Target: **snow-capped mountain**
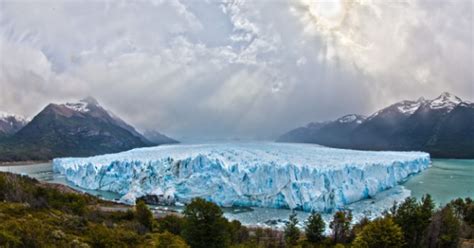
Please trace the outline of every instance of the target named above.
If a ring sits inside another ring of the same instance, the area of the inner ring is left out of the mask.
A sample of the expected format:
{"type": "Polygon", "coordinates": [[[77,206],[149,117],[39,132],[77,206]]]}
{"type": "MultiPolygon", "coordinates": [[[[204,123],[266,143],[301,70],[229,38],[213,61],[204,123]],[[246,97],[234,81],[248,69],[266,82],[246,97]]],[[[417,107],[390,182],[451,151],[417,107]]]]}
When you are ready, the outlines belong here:
{"type": "Polygon", "coordinates": [[[447,92],[445,92],[442,94],[437,98],[429,102],[429,107],[432,109],[444,109],[449,112],[449,111],[453,110],[456,106],[463,102],[460,98],[447,92]]]}
{"type": "Polygon", "coordinates": [[[427,107],[432,110],[441,110],[447,112],[451,111],[458,105],[463,102],[460,98],[448,92],[445,92],[436,98],[432,100],[426,100],[422,97],[415,101],[405,100],[391,105],[381,110],[376,112],[367,118],[370,120],[378,116],[385,115],[387,117],[386,115],[403,114],[401,115],[409,116],[415,113],[421,107],[427,107]]]}
{"type": "Polygon", "coordinates": [[[0,111],[0,137],[4,137],[12,135],[22,128],[23,127],[28,123],[27,119],[21,116],[4,112],[0,111]]]}
{"type": "Polygon", "coordinates": [[[373,150],[418,150],[430,152],[433,157],[474,157],[474,111],[473,104],[445,91],[436,99],[428,100],[421,98],[415,101],[404,101],[398,102],[378,111],[366,118],[358,118],[354,115],[345,116],[321,126],[316,129],[309,127],[298,128],[281,136],[277,141],[315,143],[334,147],[373,150]],[[333,124],[353,123],[353,125],[346,125],[338,126],[333,124]]]}
{"type": "Polygon", "coordinates": [[[48,160],[54,157],[61,156],[87,156],[122,151],[138,147],[151,146],[156,145],[148,140],[131,126],[121,119],[103,108],[95,99],[89,97],[77,102],[58,104],[49,104],[24,127],[12,136],[4,140],[0,144],[0,157],[2,161],[21,160],[48,160]]]}

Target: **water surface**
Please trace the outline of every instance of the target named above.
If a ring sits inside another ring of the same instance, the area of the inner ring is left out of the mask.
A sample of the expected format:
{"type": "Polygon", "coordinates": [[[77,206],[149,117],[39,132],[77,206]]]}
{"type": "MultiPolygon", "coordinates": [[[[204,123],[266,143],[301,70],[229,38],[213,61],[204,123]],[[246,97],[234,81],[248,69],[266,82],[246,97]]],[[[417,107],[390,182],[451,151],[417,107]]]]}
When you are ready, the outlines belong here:
{"type": "MultiPolygon", "coordinates": [[[[392,205],[393,200],[400,201],[410,193],[419,199],[423,194],[431,194],[437,205],[444,204],[455,198],[462,197],[469,197],[474,198],[474,160],[433,159],[431,168],[409,178],[405,183],[390,190],[377,194],[373,199],[369,199],[348,205],[348,208],[353,210],[355,219],[362,217],[364,215],[373,216],[392,205]]],[[[275,226],[282,227],[291,211],[286,209],[246,208],[225,208],[224,211],[226,217],[230,219],[236,219],[247,225],[252,225],[275,226]]],[[[117,200],[121,195],[111,192],[88,190],[82,189],[70,184],[65,180],[64,176],[53,173],[51,163],[41,163],[39,164],[32,164],[9,166],[0,166],[0,171],[7,171],[20,174],[26,174],[39,180],[54,183],[65,184],[78,190],[92,194],[108,200],[117,200]]],[[[307,218],[308,213],[302,212],[298,212],[298,217],[301,223],[307,218]]],[[[324,214],[323,217],[327,222],[331,219],[331,214],[324,214]]],[[[181,207],[169,207],[179,211],[181,207]]]]}
{"type": "Polygon", "coordinates": [[[419,174],[412,176],[403,186],[410,190],[412,196],[420,198],[425,194],[430,194],[436,202],[437,205],[441,204],[445,204],[455,198],[462,197],[462,198],[469,197],[474,198],[474,160],[441,159],[433,159],[432,163],[432,167],[419,174]]]}

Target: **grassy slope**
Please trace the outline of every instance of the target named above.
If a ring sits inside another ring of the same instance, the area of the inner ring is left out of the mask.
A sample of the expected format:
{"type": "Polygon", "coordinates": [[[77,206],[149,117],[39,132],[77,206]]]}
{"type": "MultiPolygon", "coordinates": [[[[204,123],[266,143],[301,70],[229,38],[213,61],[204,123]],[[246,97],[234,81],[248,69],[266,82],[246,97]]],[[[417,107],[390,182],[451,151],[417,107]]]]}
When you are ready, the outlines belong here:
{"type": "Polygon", "coordinates": [[[186,247],[185,243],[178,237],[167,233],[163,234],[148,231],[138,220],[134,211],[127,211],[105,212],[100,210],[102,206],[114,206],[108,202],[102,201],[95,197],[78,193],[66,187],[55,185],[43,184],[31,178],[7,173],[0,173],[0,233],[0,247],[154,247],[165,239],[177,244],[177,247],[186,247]]]}

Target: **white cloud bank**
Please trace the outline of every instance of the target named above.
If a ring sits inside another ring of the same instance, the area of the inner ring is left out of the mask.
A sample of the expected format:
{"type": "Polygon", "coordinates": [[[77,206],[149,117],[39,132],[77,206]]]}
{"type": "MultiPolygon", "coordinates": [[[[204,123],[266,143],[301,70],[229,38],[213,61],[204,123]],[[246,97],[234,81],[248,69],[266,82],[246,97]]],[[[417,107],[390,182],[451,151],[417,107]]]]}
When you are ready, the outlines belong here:
{"type": "Polygon", "coordinates": [[[200,1],[154,0],[147,1],[0,1],[0,109],[32,116],[49,102],[70,100],[91,94],[112,110],[140,128],[156,128],[177,137],[200,138],[227,137],[268,138],[310,121],[334,118],[347,113],[367,114],[393,101],[421,96],[432,97],[447,90],[467,99],[474,99],[473,78],[473,2],[469,0],[433,1],[423,0],[389,1],[354,0],[248,1],[200,1]]]}

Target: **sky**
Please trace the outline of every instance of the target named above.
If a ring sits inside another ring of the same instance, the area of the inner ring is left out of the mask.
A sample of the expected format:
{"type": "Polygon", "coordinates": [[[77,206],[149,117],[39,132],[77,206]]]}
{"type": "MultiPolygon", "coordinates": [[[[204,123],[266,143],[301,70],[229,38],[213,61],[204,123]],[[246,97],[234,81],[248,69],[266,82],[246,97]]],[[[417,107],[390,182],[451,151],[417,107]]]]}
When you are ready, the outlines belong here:
{"type": "Polygon", "coordinates": [[[323,121],[354,113],[368,115],[385,106],[404,99],[433,98],[446,90],[464,99],[474,100],[473,0],[222,0],[74,1],[26,0],[10,1],[0,0],[0,110],[32,117],[50,102],[60,103],[93,96],[105,107],[140,130],[154,129],[179,139],[272,139],[293,128],[315,121],[323,121]]]}

